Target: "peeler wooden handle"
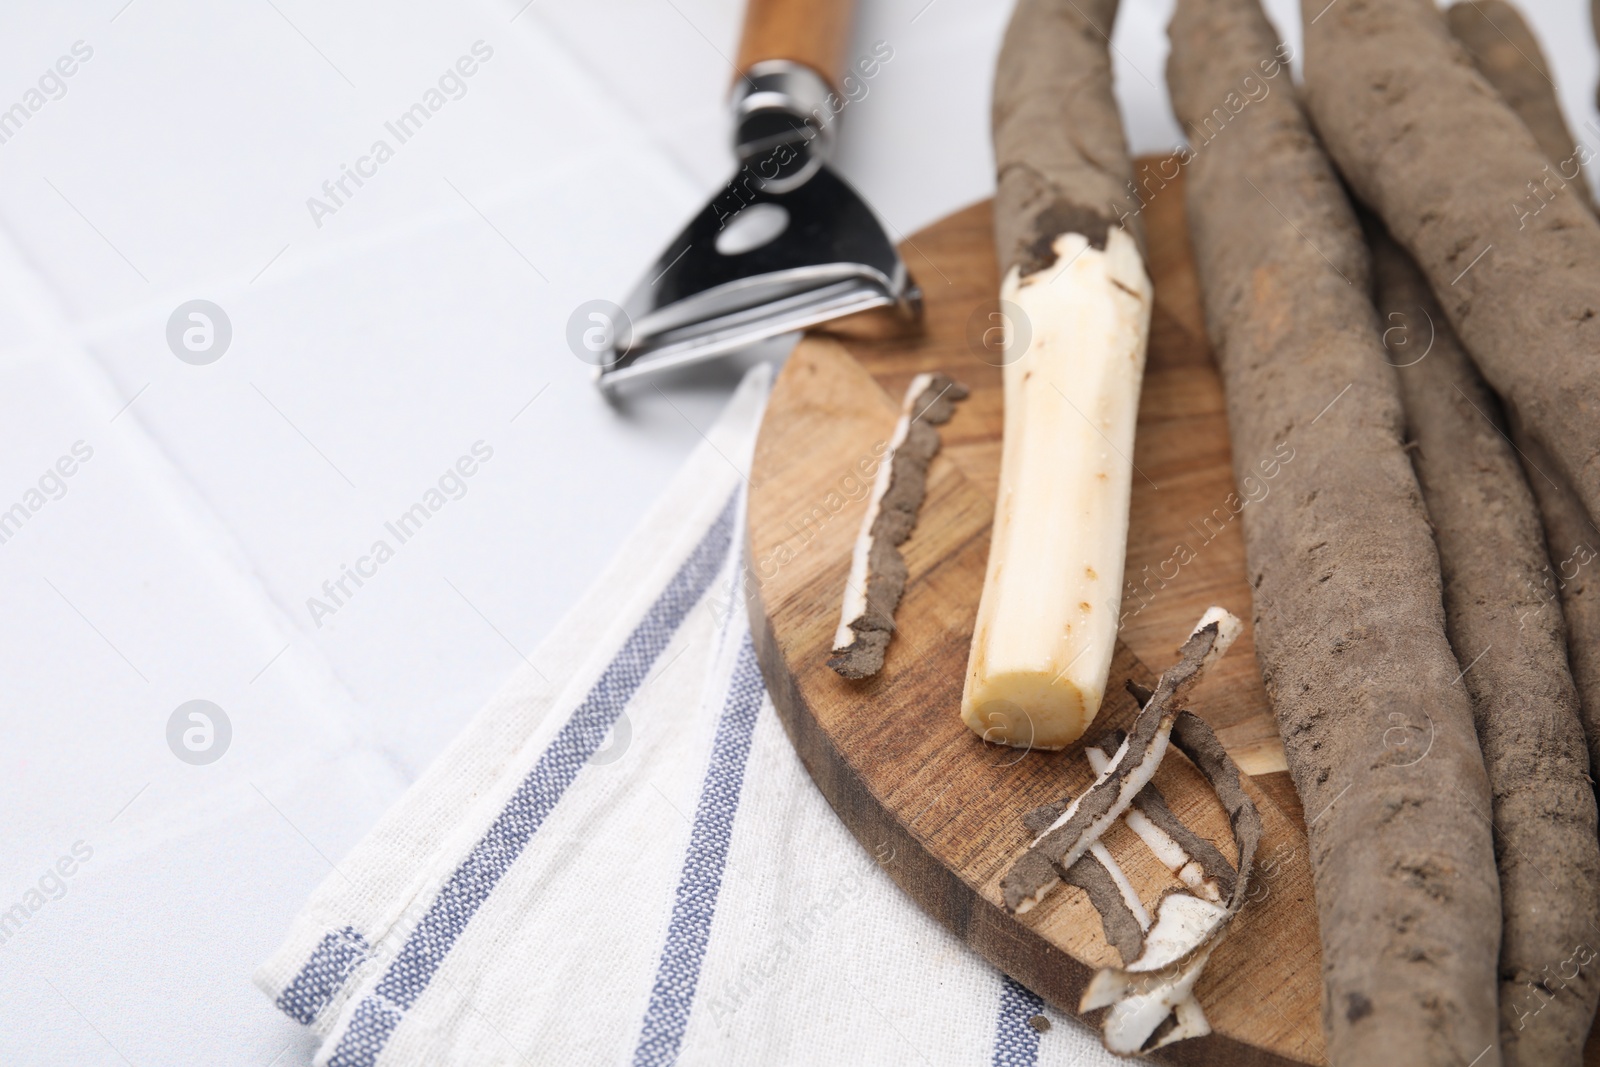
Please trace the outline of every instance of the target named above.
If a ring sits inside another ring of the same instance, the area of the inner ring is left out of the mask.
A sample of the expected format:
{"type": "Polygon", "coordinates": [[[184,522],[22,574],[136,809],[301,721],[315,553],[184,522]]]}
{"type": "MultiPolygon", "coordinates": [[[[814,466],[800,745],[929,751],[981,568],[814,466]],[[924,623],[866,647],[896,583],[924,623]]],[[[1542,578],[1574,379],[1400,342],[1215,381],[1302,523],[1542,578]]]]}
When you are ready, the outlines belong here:
{"type": "Polygon", "coordinates": [[[846,62],[845,51],[850,36],[853,0],[748,0],[737,58],[737,69],[742,79],[758,64],[773,60],[785,60],[808,67],[822,77],[834,91],[838,90],[846,62]]]}

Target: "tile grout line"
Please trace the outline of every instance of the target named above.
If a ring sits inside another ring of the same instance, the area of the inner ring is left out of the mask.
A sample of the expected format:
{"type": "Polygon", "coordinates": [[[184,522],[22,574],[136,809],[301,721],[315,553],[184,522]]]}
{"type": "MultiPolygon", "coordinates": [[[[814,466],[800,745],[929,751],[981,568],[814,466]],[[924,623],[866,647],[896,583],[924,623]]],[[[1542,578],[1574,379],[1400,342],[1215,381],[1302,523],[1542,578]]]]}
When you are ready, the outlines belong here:
{"type": "MultiPolygon", "coordinates": [[[[139,476],[156,498],[157,514],[194,542],[208,557],[212,572],[225,577],[226,601],[246,632],[259,639],[266,651],[307,636],[265,586],[259,566],[178,462],[145,427],[135,410],[119,422],[114,432],[126,448],[139,476]]],[[[11,228],[0,217],[0,271],[10,303],[21,312],[38,335],[38,347],[71,354],[60,362],[81,402],[113,409],[123,402],[110,369],[73,333],[61,295],[24,253],[11,228]]],[[[289,686],[306,709],[331,710],[341,718],[345,733],[342,749],[376,748],[357,712],[361,704],[339,677],[334,665],[309,641],[315,653],[315,668],[297,667],[289,686]]],[[[387,763],[395,765],[391,753],[379,752],[387,763]]]]}

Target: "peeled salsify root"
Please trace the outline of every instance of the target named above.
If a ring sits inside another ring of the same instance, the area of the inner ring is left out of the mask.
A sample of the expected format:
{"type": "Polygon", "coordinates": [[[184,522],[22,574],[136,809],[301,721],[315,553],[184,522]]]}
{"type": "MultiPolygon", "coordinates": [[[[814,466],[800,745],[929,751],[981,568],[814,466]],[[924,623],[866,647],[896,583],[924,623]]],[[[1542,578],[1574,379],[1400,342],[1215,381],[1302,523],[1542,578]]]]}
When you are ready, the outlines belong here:
{"type": "Polygon", "coordinates": [[[1137,248],[1125,231],[1112,229],[1098,250],[1083,235],[1065,234],[1055,243],[1062,263],[1020,280],[1014,272],[1006,278],[1001,297],[1022,307],[1031,324],[1031,343],[1005,367],[1005,435],[989,562],[981,597],[962,705],[963,720],[986,740],[1053,750],[1079,739],[1099,709],[1115,645],[1132,476],[1131,457],[1147,334],[1151,292],[1137,248]]]}
{"type": "Polygon", "coordinates": [[[1082,797],[1034,809],[1022,821],[1038,838],[1001,882],[1007,908],[1024,913],[1063,881],[1083,888],[1100,915],[1107,939],[1121,954],[1124,966],[1101,969],[1087,988],[1079,1010],[1110,1008],[1103,1023],[1104,1042],[1109,1050],[1128,1055],[1211,1032],[1192,988],[1228,923],[1246,901],[1253,859],[1262,832],[1258,813],[1241,787],[1239,772],[1206,723],[1172,705],[1227,648],[1242,628],[1237,619],[1220,608],[1208,611],[1152,693],[1129,685],[1144,706],[1128,734],[1109,738],[1117,747],[1112,757],[1096,746],[1087,750],[1098,779],[1082,797]],[[1169,742],[1186,754],[1212,785],[1229,816],[1239,857],[1237,871],[1214,846],[1178,822],[1150,781],[1169,742]],[[1175,889],[1161,898],[1153,920],[1099,837],[1120,817],[1193,893],[1175,889]]]}
{"type": "Polygon", "coordinates": [[[1111,83],[1107,41],[1102,32],[1116,16],[1116,0],[1021,0],[1014,13],[997,67],[994,95],[994,137],[998,174],[994,221],[1003,280],[1000,296],[1010,320],[1003,368],[1005,419],[999,486],[988,562],[962,698],[962,721],[989,742],[1056,750],[1081,737],[1102,702],[1116,639],[1131,490],[1133,444],[1153,295],[1141,251],[1137,214],[1125,207],[1131,169],[1111,83]]]}

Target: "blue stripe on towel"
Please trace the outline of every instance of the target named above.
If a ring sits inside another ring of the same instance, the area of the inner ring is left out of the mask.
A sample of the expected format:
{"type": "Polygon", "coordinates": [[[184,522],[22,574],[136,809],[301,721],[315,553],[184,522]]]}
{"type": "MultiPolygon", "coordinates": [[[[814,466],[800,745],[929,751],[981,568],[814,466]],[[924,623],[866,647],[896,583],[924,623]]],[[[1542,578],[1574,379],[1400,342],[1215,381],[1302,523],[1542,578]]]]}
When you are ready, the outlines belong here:
{"type": "Polygon", "coordinates": [[[370,947],[365,938],[351,925],[339,931],[326,933],[306,964],[279,996],[275,1004],[283,1012],[304,1025],[311,1025],[322,1009],[345,983],[357,965],[368,957],[370,947]]]}
{"type": "Polygon", "coordinates": [[[601,743],[693,606],[698,603],[720,570],[730,548],[739,493],[735,493],[544,753],[483,837],[449,879],[369,995],[358,1004],[329,1062],[329,1067],[372,1067],[404,1014],[420,996],[466,926],[601,743]]]}
{"type": "Polygon", "coordinates": [[[992,1067],[1035,1067],[1038,1055],[1040,1035],[1028,1022],[1031,1017],[1042,1013],[1044,1005],[1042,999],[1007,975],[1002,975],[1002,981],[999,1011],[996,1027],[992,1067]]]}
{"type": "Polygon", "coordinates": [[[766,692],[749,632],[745,630],[716,734],[693,825],[666,940],[633,1062],[634,1067],[668,1067],[675,1063],[691,1011],[723,877],[755,722],[766,692]]]}

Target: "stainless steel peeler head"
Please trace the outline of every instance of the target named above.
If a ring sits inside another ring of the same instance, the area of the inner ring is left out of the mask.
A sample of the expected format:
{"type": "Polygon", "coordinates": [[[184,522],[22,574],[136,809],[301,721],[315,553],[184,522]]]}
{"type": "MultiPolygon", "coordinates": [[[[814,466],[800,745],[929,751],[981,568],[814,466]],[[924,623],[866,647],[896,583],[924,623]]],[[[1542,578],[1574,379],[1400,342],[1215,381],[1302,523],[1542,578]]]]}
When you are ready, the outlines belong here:
{"type": "Polygon", "coordinates": [[[752,67],[736,104],[740,168],[665,250],[623,306],[628,321],[618,324],[610,361],[597,368],[597,384],[608,393],[639,379],[741,350],[766,339],[870,309],[889,309],[910,321],[920,313],[920,293],[881,224],[855,191],[825,163],[833,128],[815,121],[828,90],[821,77],[801,65],[779,59],[752,67]]]}

